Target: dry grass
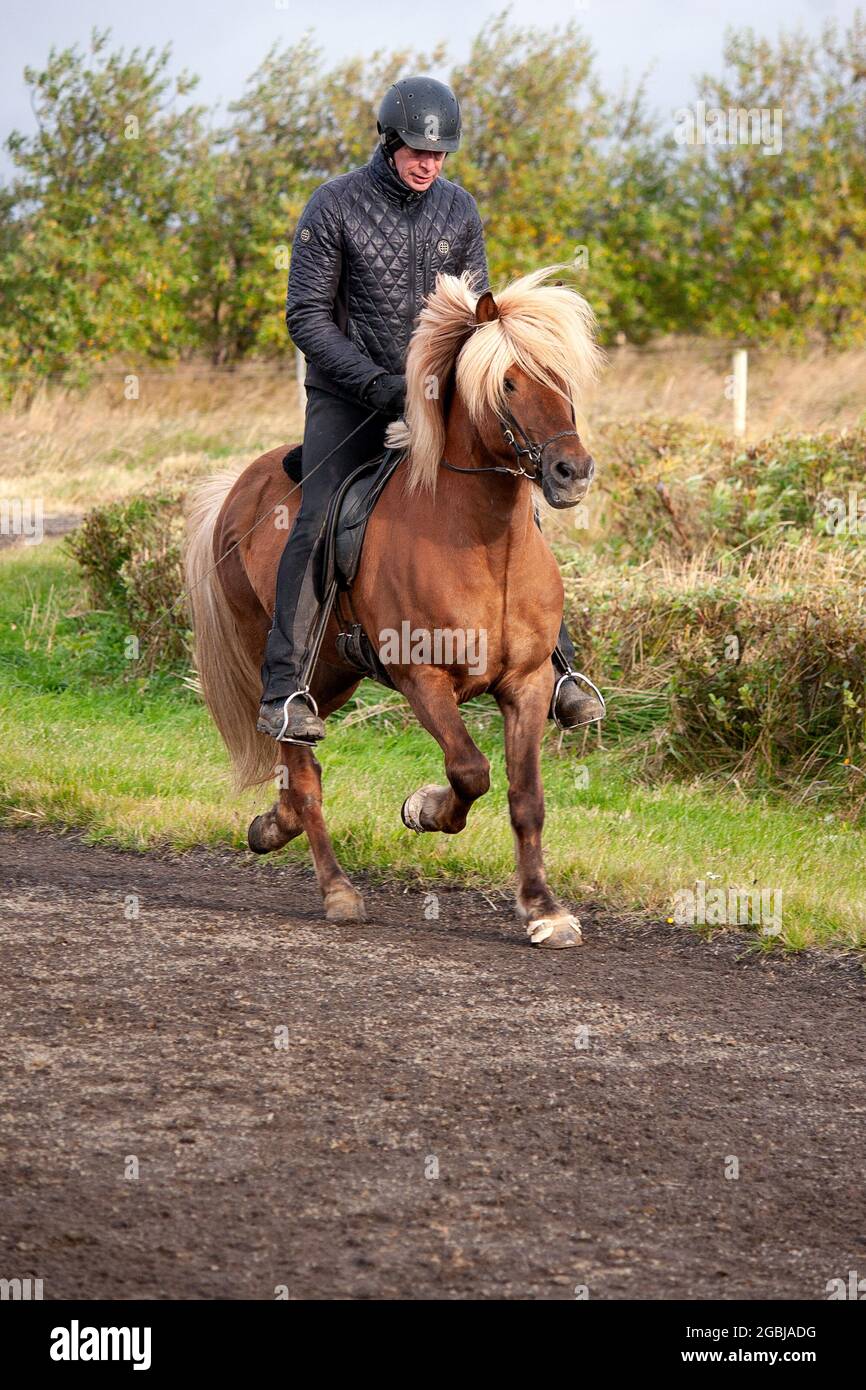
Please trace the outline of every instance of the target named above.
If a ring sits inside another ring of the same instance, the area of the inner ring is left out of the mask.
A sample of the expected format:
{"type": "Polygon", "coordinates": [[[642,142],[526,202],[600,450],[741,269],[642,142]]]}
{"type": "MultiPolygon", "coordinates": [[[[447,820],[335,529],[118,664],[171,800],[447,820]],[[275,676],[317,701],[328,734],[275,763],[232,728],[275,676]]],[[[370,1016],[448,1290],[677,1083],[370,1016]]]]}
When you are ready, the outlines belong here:
{"type": "MultiPolygon", "coordinates": [[[[152,484],[185,480],[231,462],[251,459],[266,449],[300,439],[303,425],[292,364],[281,368],[218,373],[203,367],[141,375],[139,400],[126,400],[121,370],[84,395],[47,386],[29,402],[15,402],[0,413],[0,490],[7,496],[42,497],[46,513],[83,511],[96,503],[121,499],[152,484]]],[[[635,419],[652,413],[727,426],[732,409],[724,394],[726,376],[730,371],[730,350],[700,341],[673,340],[646,350],[614,349],[597,394],[587,404],[588,435],[603,462],[603,426],[610,421],[635,419]]],[[[750,439],[780,428],[808,431],[853,424],[866,415],[866,350],[792,358],[769,352],[753,353],[750,359],[750,439]]]]}
{"type": "MultiPolygon", "coordinates": [[[[725,395],[726,381],[732,370],[732,348],[698,339],[668,339],[645,349],[627,347],[611,350],[609,364],[587,413],[593,428],[604,421],[654,415],[692,419],[728,428],[732,415],[732,405],[725,395]]],[[[771,350],[749,351],[748,438],[756,439],[781,430],[812,432],[854,425],[866,419],[866,350],[834,352],[815,351],[797,358],[771,350]]]]}
{"type": "Polygon", "coordinates": [[[29,404],[14,403],[0,414],[0,488],[8,496],[42,497],[45,512],[83,511],[96,504],[122,499],[151,485],[184,481],[235,461],[247,461],[282,442],[295,443],[302,437],[302,418],[294,375],[288,368],[280,372],[241,371],[231,374],[183,369],[169,375],[142,375],[138,400],[126,400],[122,375],[107,379],[85,394],[49,386],[38,392],[29,404]]]}

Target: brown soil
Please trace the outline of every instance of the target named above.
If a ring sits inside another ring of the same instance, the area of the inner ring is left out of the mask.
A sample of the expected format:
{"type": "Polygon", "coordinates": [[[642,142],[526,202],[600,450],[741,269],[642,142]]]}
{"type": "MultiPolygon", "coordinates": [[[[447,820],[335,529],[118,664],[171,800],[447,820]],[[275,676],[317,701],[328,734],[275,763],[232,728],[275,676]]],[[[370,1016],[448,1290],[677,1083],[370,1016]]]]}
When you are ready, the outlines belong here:
{"type": "Polygon", "coordinates": [[[164,857],[93,848],[74,836],[0,831],[3,984],[0,1276],[43,1278],[46,1298],[265,1298],[285,1284],[291,1297],[464,1297],[573,1298],[579,1284],[594,1298],[826,1298],[826,1281],[865,1269],[863,977],[856,961],[828,956],[757,957],[734,932],[708,943],[683,930],[583,909],[584,948],[562,953],[531,949],[503,896],[442,890],[436,920],[422,891],[366,884],[370,922],[327,926],[309,870],[212,851],[164,857]],[[138,1180],[123,1176],[128,1155],[138,1159],[138,1180]],[[130,894],[139,898],[139,918],[123,915],[130,894]],[[739,1160],[739,1178],[724,1176],[731,1157],[739,1160]]]}

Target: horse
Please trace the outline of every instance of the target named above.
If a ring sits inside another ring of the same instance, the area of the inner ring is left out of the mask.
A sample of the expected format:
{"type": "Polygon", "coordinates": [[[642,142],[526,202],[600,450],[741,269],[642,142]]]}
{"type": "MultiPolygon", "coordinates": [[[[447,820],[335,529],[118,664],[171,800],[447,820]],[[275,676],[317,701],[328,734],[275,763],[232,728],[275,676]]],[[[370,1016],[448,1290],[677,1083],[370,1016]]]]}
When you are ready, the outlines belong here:
{"type": "MultiPolygon", "coordinates": [[[[517,875],[516,906],[531,945],[559,950],[581,943],[580,921],[557,901],[546,880],[541,841],[545,813],[539,751],[556,678],[551,658],[562,617],[563,587],[556,561],[535,519],[535,484],[554,508],[575,507],[586,496],[595,467],[575,428],[579,400],[604,361],[591,306],[564,282],[546,283],[562,266],[551,266],[514,279],[498,292],[474,293],[471,273],[439,275],[418,316],[406,356],[406,409],[386,430],[385,445],[402,454],[369,519],[357,573],[347,598],[368,639],[401,632],[485,634],[484,660],[471,659],[465,642],[446,650],[397,642],[387,668],[393,684],[443,751],[447,783],[420,786],[402,805],[402,822],[414,832],[456,834],[465,827],[471,807],[490,788],[489,762],[470,737],[460,712],[461,704],[489,691],[501,710],[517,875]]],[[[191,599],[195,657],[203,697],[229,752],[239,789],[278,777],[278,801],[249,825],[248,847],[267,854],[306,832],[327,921],[364,920],[364,900],[336,859],[323,814],[321,768],[309,744],[278,742],[256,731],[262,658],[274,607],[276,573],[287,529],[276,523],[287,485],[281,445],[238,471],[226,470],[200,483],[188,504],[184,574],[191,599]]],[[[338,654],[339,615],[331,613],[309,689],[324,720],[347,703],[363,677],[338,654]]],[[[285,504],[296,514],[297,493],[285,504]]]]}

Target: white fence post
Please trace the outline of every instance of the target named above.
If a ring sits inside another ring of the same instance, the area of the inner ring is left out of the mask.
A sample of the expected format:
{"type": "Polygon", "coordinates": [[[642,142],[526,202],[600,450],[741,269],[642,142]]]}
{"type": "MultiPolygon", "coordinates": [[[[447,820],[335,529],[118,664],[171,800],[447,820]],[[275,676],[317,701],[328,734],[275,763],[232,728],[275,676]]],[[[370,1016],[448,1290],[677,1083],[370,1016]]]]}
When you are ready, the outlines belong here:
{"type": "Polygon", "coordinates": [[[298,397],[298,403],[302,416],[305,410],[305,390],[304,386],[305,366],[305,360],[303,354],[300,349],[296,347],[296,352],[295,356],[296,364],[296,374],[298,397]]]}
{"type": "Polygon", "coordinates": [[[737,349],[733,355],[733,430],[735,436],[743,436],[746,431],[748,375],[748,352],[744,349],[737,349]]]}

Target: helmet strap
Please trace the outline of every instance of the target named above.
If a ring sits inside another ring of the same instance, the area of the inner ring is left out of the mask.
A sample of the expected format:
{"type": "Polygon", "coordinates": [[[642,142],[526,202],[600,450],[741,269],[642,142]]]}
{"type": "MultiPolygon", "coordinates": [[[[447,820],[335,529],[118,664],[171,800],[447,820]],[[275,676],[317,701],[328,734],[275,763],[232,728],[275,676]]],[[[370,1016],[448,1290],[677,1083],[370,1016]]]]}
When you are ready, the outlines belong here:
{"type": "Polygon", "coordinates": [[[395,130],[391,129],[387,129],[381,133],[380,138],[386,158],[391,166],[396,170],[396,166],[393,159],[393,155],[404,143],[395,130]]]}

